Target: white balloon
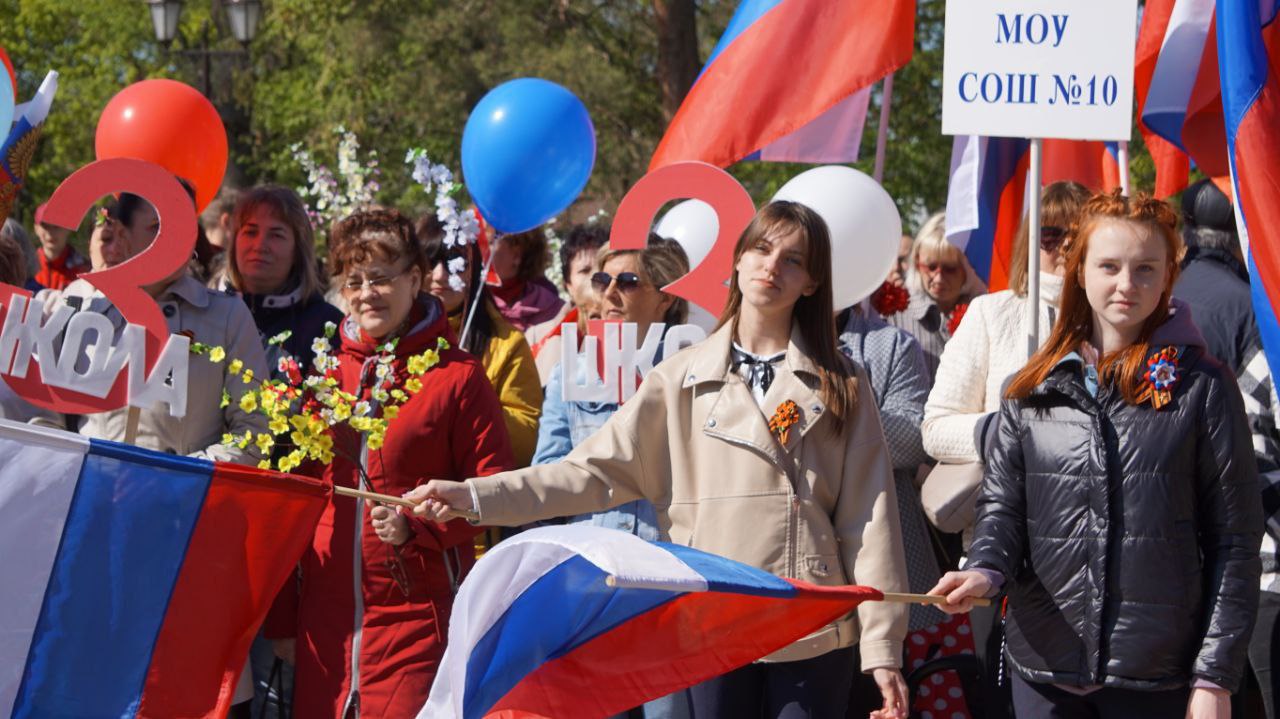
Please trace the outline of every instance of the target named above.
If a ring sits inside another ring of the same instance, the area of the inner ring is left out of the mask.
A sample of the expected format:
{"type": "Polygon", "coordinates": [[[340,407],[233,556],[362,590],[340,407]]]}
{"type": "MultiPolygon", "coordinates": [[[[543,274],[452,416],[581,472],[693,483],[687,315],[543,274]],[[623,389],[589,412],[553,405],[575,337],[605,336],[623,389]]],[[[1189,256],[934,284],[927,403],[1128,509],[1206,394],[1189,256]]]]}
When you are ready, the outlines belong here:
{"type": "Polygon", "coordinates": [[[834,310],[839,311],[851,306],[868,296],[884,282],[896,259],[902,231],[901,217],[890,195],[871,176],[846,166],[821,166],[804,172],[788,181],[774,196],[773,201],[786,200],[805,205],[823,217],[831,237],[834,310]]]}
{"type": "Polygon", "coordinates": [[[654,232],[660,236],[675,241],[682,246],[688,257],[690,268],[694,268],[707,256],[714,244],[719,231],[718,217],[714,209],[708,203],[694,199],[688,199],[674,206],[662,217],[654,228],[654,232]]]}
{"type": "Polygon", "coordinates": [[[709,335],[713,333],[719,319],[701,307],[691,302],[689,305],[688,317],[685,323],[697,326],[709,335]]]}

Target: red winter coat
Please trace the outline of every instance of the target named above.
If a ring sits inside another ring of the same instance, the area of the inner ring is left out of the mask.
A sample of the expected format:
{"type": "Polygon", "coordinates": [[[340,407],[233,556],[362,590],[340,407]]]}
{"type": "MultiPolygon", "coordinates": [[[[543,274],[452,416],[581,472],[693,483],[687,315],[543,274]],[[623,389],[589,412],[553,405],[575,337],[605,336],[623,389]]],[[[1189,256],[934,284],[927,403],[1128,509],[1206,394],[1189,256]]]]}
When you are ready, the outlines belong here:
{"type": "MultiPolygon", "coordinates": [[[[399,549],[409,593],[407,599],[390,567],[395,555],[392,546],[379,540],[370,525],[369,503],[335,495],[318,523],[313,543],[301,560],[301,585],[297,611],[297,657],[294,710],[298,719],[361,717],[388,719],[416,716],[425,702],[444,650],[448,621],[458,582],[475,561],[472,538],[481,531],[458,519],[444,526],[412,519],[413,537],[399,549]]],[[[431,478],[459,479],[493,474],[514,467],[500,403],[478,360],[460,349],[441,351],[441,362],[422,376],[423,389],[406,403],[391,423],[382,449],[367,451],[367,468],[372,491],[398,496],[431,478]]],[[[339,374],[342,389],[368,400],[377,352],[349,318],[342,324],[339,374]]],[[[447,321],[438,301],[423,294],[410,319],[413,328],[403,336],[396,350],[397,387],[402,385],[407,357],[436,347],[437,338],[448,333],[447,321]]],[[[336,486],[357,487],[359,478],[355,464],[340,455],[324,472],[336,486]]],[[[353,431],[335,440],[343,454],[359,457],[361,446],[353,431]]]]}

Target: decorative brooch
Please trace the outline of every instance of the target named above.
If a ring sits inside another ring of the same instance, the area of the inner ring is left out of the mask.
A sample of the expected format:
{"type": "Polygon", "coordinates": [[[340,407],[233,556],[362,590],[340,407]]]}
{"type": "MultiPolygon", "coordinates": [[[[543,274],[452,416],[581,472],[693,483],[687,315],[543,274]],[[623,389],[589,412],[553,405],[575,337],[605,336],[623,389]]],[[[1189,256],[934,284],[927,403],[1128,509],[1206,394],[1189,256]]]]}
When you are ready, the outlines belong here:
{"type": "Polygon", "coordinates": [[[886,318],[903,311],[909,307],[910,299],[909,293],[906,289],[886,281],[876,290],[871,294],[870,301],[872,306],[881,316],[886,318]]]}
{"type": "Polygon", "coordinates": [[[963,303],[955,306],[951,314],[947,323],[948,335],[954,335],[960,324],[967,310],[968,304],[963,303]]]}
{"type": "Polygon", "coordinates": [[[787,444],[790,428],[800,421],[798,405],[793,401],[788,399],[779,405],[769,422],[769,430],[777,435],[781,444],[787,444]]]}
{"type": "Polygon", "coordinates": [[[1146,384],[1139,396],[1139,402],[1150,400],[1153,407],[1157,410],[1168,404],[1171,400],[1173,387],[1180,379],[1177,362],[1179,352],[1177,348],[1172,346],[1167,346],[1154,354],[1147,360],[1147,370],[1144,375],[1146,384]]]}

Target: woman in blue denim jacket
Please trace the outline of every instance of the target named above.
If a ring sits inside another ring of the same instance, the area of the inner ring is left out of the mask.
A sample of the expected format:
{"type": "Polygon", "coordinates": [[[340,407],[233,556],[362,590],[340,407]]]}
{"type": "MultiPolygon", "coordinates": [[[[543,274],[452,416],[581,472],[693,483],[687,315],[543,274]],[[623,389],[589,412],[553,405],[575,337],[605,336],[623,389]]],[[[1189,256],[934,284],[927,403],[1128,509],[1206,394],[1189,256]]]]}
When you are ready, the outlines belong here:
{"type": "MultiPolygon", "coordinates": [[[[665,323],[668,328],[686,322],[689,304],[683,299],[661,292],[659,288],[677,280],[689,271],[687,256],[676,242],[651,235],[645,250],[602,250],[597,258],[597,271],[591,279],[596,306],[590,314],[606,321],[632,322],[637,324],[637,337],[644,339],[652,323],[665,323]]],[[[619,404],[611,402],[566,401],[563,396],[565,382],[562,365],[556,365],[548,382],[533,465],[557,462],[598,429],[617,411],[619,404]]],[[[629,532],[651,542],[658,539],[656,511],[648,500],[638,500],[604,512],[576,517],[570,520],[629,532]]],[[[586,384],[585,363],[578,363],[577,384],[586,384]]],[[[663,357],[661,344],[655,357],[655,363],[663,357]]]]}
{"type": "MultiPolygon", "coordinates": [[[[597,271],[591,279],[596,307],[587,314],[609,321],[633,322],[637,324],[637,337],[643,339],[654,322],[664,323],[668,328],[685,322],[688,312],[688,302],[658,290],[689,272],[687,256],[676,242],[651,235],[645,250],[614,250],[603,248],[597,258],[597,271]]],[[[548,382],[533,465],[558,462],[576,446],[597,431],[619,409],[619,404],[610,402],[566,401],[563,396],[564,382],[563,365],[556,365],[548,382]]],[[[603,512],[574,517],[570,520],[632,533],[648,541],[659,540],[656,511],[649,500],[636,500],[603,512]]],[[[691,712],[688,689],[652,701],[618,718],[641,717],[645,719],[689,719],[691,712]]],[[[576,383],[586,383],[586,364],[579,361],[576,383]]],[[[654,362],[661,360],[663,348],[660,343],[654,362]]]]}

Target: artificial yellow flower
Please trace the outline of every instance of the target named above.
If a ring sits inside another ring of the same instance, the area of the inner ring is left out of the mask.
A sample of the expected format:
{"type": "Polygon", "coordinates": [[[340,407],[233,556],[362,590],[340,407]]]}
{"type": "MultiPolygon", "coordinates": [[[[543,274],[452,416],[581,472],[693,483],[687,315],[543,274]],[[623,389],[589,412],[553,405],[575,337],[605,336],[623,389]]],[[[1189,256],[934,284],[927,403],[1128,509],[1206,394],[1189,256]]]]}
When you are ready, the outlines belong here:
{"type": "Polygon", "coordinates": [[[269,426],[270,431],[275,434],[282,434],[288,431],[289,423],[282,416],[276,416],[270,421],[269,426]]]}
{"type": "Polygon", "coordinates": [[[424,355],[409,356],[407,363],[407,367],[409,374],[417,376],[422,375],[428,368],[427,360],[424,352],[424,355]]]}
{"type": "Polygon", "coordinates": [[[219,363],[225,359],[226,353],[223,347],[217,346],[210,349],[209,357],[212,362],[219,363]]]}
{"type": "Polygon", "coordinates": [[[256,444],[259,450],[264,453],[270,452],[275,443],[273,436],[265,433],[260,433],[257,437],[256,444]]]}
{"type": "Polygon", "coordinates": [[[296,450],[278,460],[278,469],[282,472],[288,472],[299,465],[301,463],[301,459],[298,455],[296,450]]]}
{"type": "Polygon", "coordinates": [[[252,369],[246,369],[242,375],[242,379],[243,383],[248,384],[252,382],[254,374],[252,369]]]}
{"type": "Polygon", "coordinates": [[[230,396],[225,389],[222,392],[222,398],[220,404],[220,408],[225,408],[229,406],[230,402],[230,396]]]}
{"type": "Polygon", "coordinates": [[[405,389],[411,393],[416,393],[422,390],[422,381],[415,377],[408,379],[405,383],[405,389]]]}
{"type": "Polygon", "coordinates": [[[230,433],[224,433],[221,438],[221,444],[228,445],[232,444],[237,439],[230,433]]]}
{"type": "Polygon", "coordinates": [[[257,467],[260,469],[268,470],[271,469],[271,463],[269,459],[265,459],[258,462],[257,467]]]}
{"type": "Polygon", "coordinates": [[[386,406],[383,410],[383,417],[388,420],[394,420],[398,415],[399,407],[395,406],[386,406]]]}
{"type": "Polygon", "coordinates": [[[258,405],[256,393],[252,392],[247,392],[240,398],[239,405],[241,409],[246,412],[254,412],[258,405]]]}
{"type": "Polygon", "coordinates": [[[243,368],[243,362],[238,359],[234,359],[228,367],[228,371],[232,374],[239,374],[243,368]]]}
{"type": "Polygon", "coordinates": [[[379,449],[383,446],[384,438],[382,434],[376,434],[371,432],[368,437],[366,444],[368,449],[375,450],[379,449]]]}
{"type": "Polygon", "coordinates": [[[345,403],[340,402],[333,405],[333,415],[336,420],[341,421],[345,421],[351,417],[351,406],[345,403]]]}
{"type": "Polygon", "coordinates": [[[279,408],[279,404],[278,395],[270,391],[261,391],[261,407],[263,412],[270,416],[275,414],[279,408]]]}

